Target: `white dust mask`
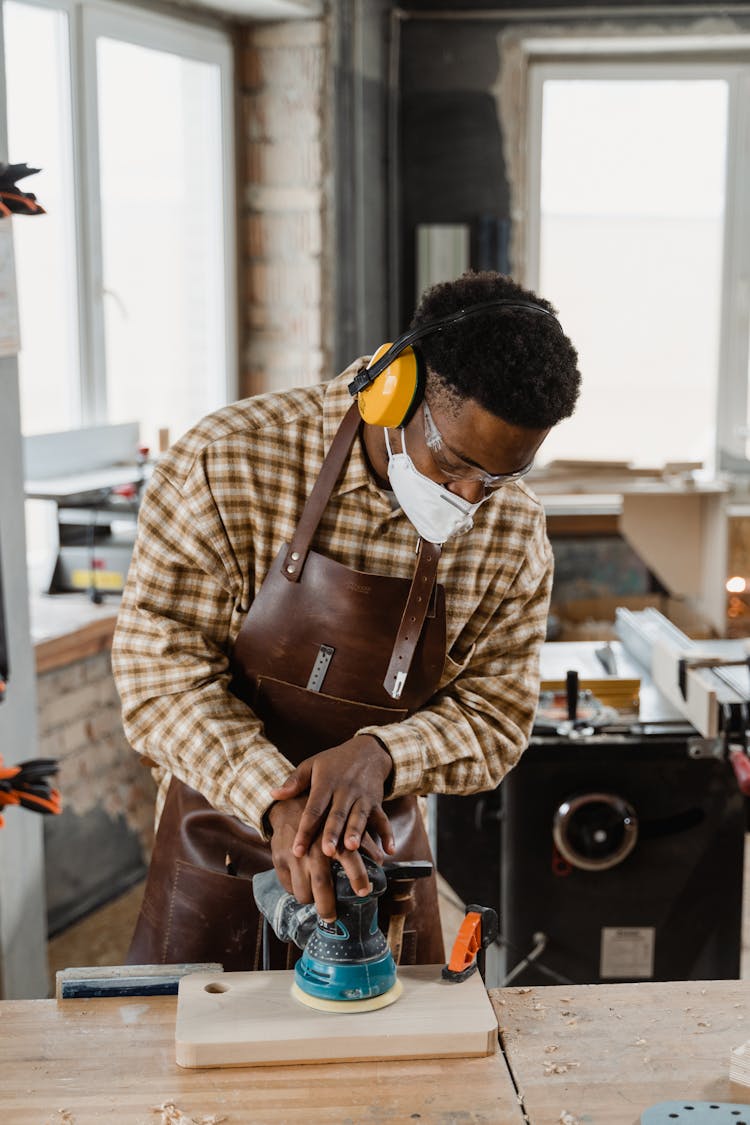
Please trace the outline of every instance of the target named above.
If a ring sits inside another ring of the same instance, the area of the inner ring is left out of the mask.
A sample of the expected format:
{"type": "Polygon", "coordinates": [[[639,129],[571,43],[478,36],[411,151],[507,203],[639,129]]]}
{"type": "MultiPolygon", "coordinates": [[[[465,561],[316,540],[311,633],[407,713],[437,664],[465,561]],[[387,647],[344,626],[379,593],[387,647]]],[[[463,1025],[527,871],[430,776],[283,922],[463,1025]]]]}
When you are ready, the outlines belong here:
{"type": "Polygon", "coordinates": [[[401,429],[402,453],[392,453],[387,427],[385,437],[388,456],[388,478],[392,489],[403,511],[422,539],[435,544],[441,544],[472,529],[474,514],[484,501],[472,504],[419,472],[414,465],[406,449],[404,429],[401,429]]]}

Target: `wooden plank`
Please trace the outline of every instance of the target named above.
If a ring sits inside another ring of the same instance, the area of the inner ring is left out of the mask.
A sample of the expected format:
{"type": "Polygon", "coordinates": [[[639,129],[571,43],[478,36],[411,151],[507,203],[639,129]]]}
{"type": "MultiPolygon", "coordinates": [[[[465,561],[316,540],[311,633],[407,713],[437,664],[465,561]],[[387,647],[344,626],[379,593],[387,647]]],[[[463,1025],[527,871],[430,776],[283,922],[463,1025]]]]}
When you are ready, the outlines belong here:
{"type": "Polygon", "coordinates": [[[716,692],[711,685],[709,674],[699,669],[687,669],[686,684],[686,699],[682,697],[679,685],[679,672],[678,667],[680,658],[689,655],[694,657],[702,654],[697,648],[682,651],[678,646],[665,639],[659,639],[654,644],[652,652],[652,678],[657,688],[693,725],[705,737],[716,737],[718,733],[718,710],[716,692]]]}
{"type": "Polygon", "coordinates": [[[501,1044],[529,1119],[535,1125],[557,1125],[568,1113],[571,1121],[610,1125],[635,1125],[644,1109],[663,1101],[686,1098],[708,1101],[732,1101],[729,1079],[730,1052],[747,1038],[749,1024],[750,980],[573,986],[491,990],[490,996],[498,1017],[501,1044]]]}
{"type": "Polygon", "coordinates": [[[346,1013],[321,1012],[307,1007],[290,995],[294,972],[223,973],[218,979],[210,974],[195,973],[180,980],[175,1040],[177,1063],[184,1067],[252,1066],[272,1064],[309,1063],[349,1060],[447,1058],[489,1055],[497,1049],[497,1022],[479,973],[458,985],[441,979],[441,966],[409,966],[398,970],[404,993],[395,1003],[378,1011],[346,1013]]]}
{"type": "Polygon", "coordinates": [[[568,513],[560,514],[550,513],[547,519],[547,528],[550,538],[563,537],[613,536],[619,534],[619,516],[615,513],[568,513]]]}
{"type": "Polygon", "coordinates": [[[15,1125],[39,1125],[68,1120],[78,1125],[100,1125],[104,1121],[125,1125],[164,1125],[164,1118],[152,1109],[171,1101],[187,1116],[198,1121],[213,1114],[231,1125],[329,1125],[333,1122],[417,1122],[421,1125],[444,1125],[452,1121],[524,1124],[505,1062],[499,1052],[489,1057],[465,1059],[380,1062],[202,1070],[179,1069],[174,1060],[176,997],[137,1000],[106,999],[61,1003],[51,1000],[0,1003],[0,1064],[3,1074],[2,1119],[15,1125]]]}
{"type": "Polygon", "coordinates": [[[223,966],[218,963],[179,963],[170,965],[115,965],[72,967],[57,971],[55,997],[60,1001],[87,999],[109,996],[177,995],[179,982],[187,973],[198,972],[223,973],[223,966]]]}

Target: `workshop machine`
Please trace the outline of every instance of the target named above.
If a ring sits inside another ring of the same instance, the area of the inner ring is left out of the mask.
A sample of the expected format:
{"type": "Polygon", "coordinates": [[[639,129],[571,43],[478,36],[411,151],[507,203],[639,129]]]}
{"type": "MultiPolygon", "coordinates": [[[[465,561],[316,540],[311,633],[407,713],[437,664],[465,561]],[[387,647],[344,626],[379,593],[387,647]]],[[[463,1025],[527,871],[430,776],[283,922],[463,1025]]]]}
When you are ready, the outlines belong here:
{"type": "Polygon", "coordinates": [[[498,908],[503,958],[498,959],[492,984],[598,983],[624,981],[735,978],[740,976],[742,887],[746,822],[746,793],[750,793],[750,761],[747,750],[749,675],[746,650],[740,641],[693,642],[655,610],[617,612],[618,641],[605,647],[578,643],[547,646],[559,668],[570,665],[562,693],[543,692],[529,748],[496,792],[473,798],[440,798],[438,820],[438,868],[463,900],[477,898],[498,908]],[[593,678],[640,680],[640,708],[631,717],[602,704],[590,690],[580,690],[587,677],[586,661],[594,661],[593,678]],[[470,854],[458,847],[458,838],[469,841],[470,854]]]}
{"type": "Polygon", "coordinates": [[[119,595],[123,591],[134,546],[140,498],[150,473],[149,450],[140,444],[138,423],[123,423],[49,434],[31,435],[24,438],[25,492],[27,500],[46,502],[54,526],[50,530],[49,558],[43,569],[42,583],[45,593],[85,592],[94,603],[101,603],[106,595],[119,595]]]}

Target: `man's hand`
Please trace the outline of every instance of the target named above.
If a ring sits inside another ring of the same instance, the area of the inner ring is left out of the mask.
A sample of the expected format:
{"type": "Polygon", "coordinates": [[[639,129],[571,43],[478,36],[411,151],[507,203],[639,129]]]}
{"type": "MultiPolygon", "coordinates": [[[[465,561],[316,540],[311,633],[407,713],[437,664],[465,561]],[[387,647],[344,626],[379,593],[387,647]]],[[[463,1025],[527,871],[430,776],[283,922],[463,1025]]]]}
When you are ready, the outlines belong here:
{"type": "Polygon", "coordinates": [[[280,803],[310,791],[292,847],[295,856],[304,857],[315,838],[320,835],[323,853],[334,859],[341,845],[349,851],[356,851],[368,826],[378,834],[385,852],[391,853],[396,849],[389,820],[382,808],[385,783],[393,766],[392,759],[381,743],[367,735],[358,735],[342,744],[312,756],[295,769],[282,786],[271,791],[274,800],[280,803]]]}
{"type": "MultiPolygon", "coordinates": [[[[274,867],[284,888],[303,904],[314,900],[318,915],[328,923],[336,919],[336,902],[331,867],[331,858],[322,851],[320,836],[313,842],[306,855],[298,858],[292,849],[307,802],[306,796],[279,801],[271,807],[268,817],[273,831],[270,843],[274,867]]],[[[355,892],[363,896],[370,892],[370,881],[360,852],[339,848],[333,857],[340,861],[355,892]]],[[[362,847],[378,864],[383,862],[385,855],[366,832],[362,840],[362,847]]]]}
{"type": "Polygon", "coordinates": [[[385,782],[392,768],[392,759],[380,743],[368,736],[356,736],[345,743],[311,757],[294,770],[283,786],[271,791],[275,801],[267,815],[272,829],[271,847],[273,862],[282,883],[301,903],[314,899],[319,916],[331,922],[336,916],[330,860],[336,858],[341,862],[355,892],[363,895],[369,892],[369,879],[358,851],[360,846],[380,864],[385,857],[366,830],[369,825],[380,838],[384,852],[393,854],[395,847],[392,830],[382,806],[385,782]]]}

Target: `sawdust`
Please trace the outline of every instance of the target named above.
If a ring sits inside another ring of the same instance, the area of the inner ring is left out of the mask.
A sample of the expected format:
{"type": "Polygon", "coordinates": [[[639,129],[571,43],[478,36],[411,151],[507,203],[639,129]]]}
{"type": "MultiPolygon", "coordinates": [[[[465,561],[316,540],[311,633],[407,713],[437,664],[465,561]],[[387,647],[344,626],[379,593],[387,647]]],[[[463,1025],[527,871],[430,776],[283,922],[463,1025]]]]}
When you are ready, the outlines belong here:
{"type": "Polygon", "coordinates": [[[75,1118],[70,1110],[66,1108],[60,1108],[55,1111],[55,1125],[75,1125],[75,1118]]]}
{"type": "Polygon", "coordinates": [[[521,995],[530,993],[533,989],[530,987],[521,987],[516,989],[516,994],[521,995]]]}
{"type": "Polygon", "coordinates": [[[563,1109],[558,1119],[559,1125],[580,1125],[579,1119],[574,1115],[563,1109]]]}
{"type": "Polygon", "coordinates": [[[553,1053],[559,1050],[559,1045],[555,1044],[551,1044],[544,1047],[544,1052],[550,1054],[548,1053],[553,1053]]]}
{"type": "Polygon", "coordinates": [[[635,1040],[635,1045],[640,1046],[647,1045],[647,1040],[644,1038],[639,1038],[635,1040]]]}
{"type": "Polygon", "coordinates": [[[214,1114],[206,1115],[196,1118],[188,1115],[178,1108],[175,1103],[170,1101],[158,1106],[152,1107],[151,1113],[161,1113],[161,1119],[158,1125],[217,1125],[228,1120],[226,1116],[218,1116],[214,1114]]]}

